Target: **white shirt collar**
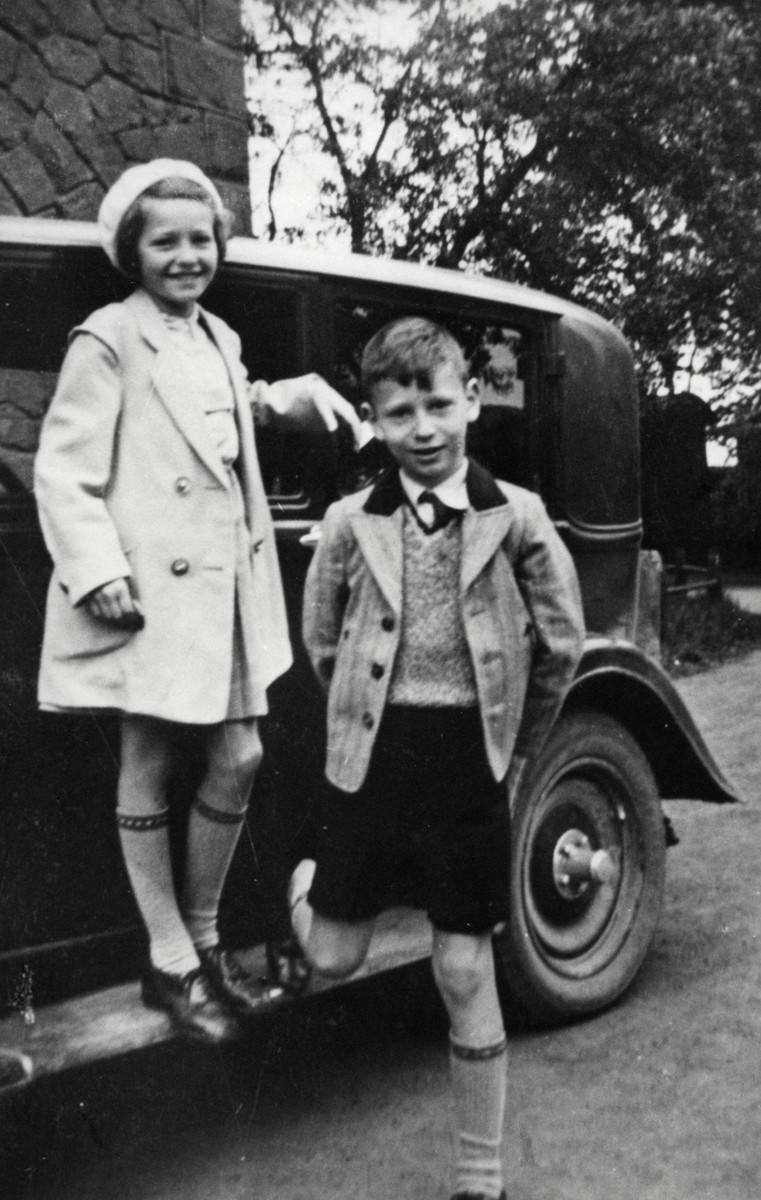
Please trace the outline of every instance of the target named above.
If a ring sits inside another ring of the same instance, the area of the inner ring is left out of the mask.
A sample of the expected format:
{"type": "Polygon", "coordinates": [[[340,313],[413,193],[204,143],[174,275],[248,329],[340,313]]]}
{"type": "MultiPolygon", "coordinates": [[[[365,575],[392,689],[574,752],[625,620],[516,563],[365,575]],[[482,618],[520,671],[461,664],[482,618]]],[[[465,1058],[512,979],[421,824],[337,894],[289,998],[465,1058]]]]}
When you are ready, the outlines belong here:
{"type": "Polygon", "coordinates": [[[417,508],[419,496],[425,490],[434,492],[444,504],[451,508],[465,511],[469,506],[466,479],[468,467],[468,462],[466,458],[459,468],[448,478],[433,488],[427,488],[407,475],[404,470],[400,470],[400,481],[410,502],[417,508]]]}

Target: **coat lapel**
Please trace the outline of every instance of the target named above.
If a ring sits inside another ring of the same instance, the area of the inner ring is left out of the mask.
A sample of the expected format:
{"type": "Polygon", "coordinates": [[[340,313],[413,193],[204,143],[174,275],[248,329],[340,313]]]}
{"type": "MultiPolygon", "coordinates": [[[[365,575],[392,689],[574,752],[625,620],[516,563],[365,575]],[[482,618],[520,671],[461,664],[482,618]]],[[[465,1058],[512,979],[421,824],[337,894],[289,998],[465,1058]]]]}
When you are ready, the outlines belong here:
{"type": "Polygon", "coordinates": [[[464,595],[473,582],[492,558],[504,540],[512,523],[512,514],[506,503],[504,507],[482,511],[470,508],[464,516],[462,529],[461,575],[461,591],[464,595]]]}
{"type": "Polygon", "coordinates": [[[383,474],[371,490],[361,510],[352,515],[351,524],[361,552],[380,589],[394,612],[400,616],[402,608],[402,574],[403,554],[402,531],[405,496],[399,478],[398,471],[393,468],[383,474]]]}
{"type": "Polygon", "coordinates": [[[176,363],[170,349],[169,339],[171,335],[155,305],[142,290],[138,290],[125,301],[135,316],[141,335],[156,353],[152,374],[152,380],[158,395],[181,433],[204,464],[225,487],[229,486],[229,478],[211,438],[203,412],[198,404],[189,402],[185,389],[176,369],[176,363]]]}
{"type": "Polygon", "coordinates": [[[507,498],[490,473],[470,459],[466,481],[470,504],[463,521],[461,567],[461,590],[463,595],[493,556],[505,538],[512,523],[512,513],[507,498]]]}
{"type": "MultiPolygon", "coordinates": [[[[391,470],[379,480],[370,492],[362,510],[354,514],[351,520],[353,531],[367,564],[388,602],[397,614],[401,612],[403,551],[402,536],[403,510],[405,495],[396,470],[391,470]]],[[[463,517],[461,571],[461,588],[463,595],[503,543],[512,523],[512,512],[506,497],[490,474],[471,460],[467,477],[467,484],[470,506],[463,517]]]]}
{"type": "Polygon", "coordinates": [[[392,515],[386,516],[363,511],[353,514],[351,521],[352,528],[361,552],[380,589],[394,612],[400,616],[402,608],[402,558],[403,554],[402,533],[403,510],[400,506],[392,515]]]}

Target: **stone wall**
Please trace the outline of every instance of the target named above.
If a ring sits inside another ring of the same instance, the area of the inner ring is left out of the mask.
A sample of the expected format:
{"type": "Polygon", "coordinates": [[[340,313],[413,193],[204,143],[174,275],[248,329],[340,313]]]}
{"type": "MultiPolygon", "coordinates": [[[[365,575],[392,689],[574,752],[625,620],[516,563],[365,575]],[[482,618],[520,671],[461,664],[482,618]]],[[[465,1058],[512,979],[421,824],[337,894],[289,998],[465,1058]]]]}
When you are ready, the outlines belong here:
{"type": "Polygon", "coordinates": [[[0,213],[94,219],[103,193],[125,166],[159,156],[193,159],[213,178],[236,217],[235,232],[248,233],[251,227],[248,182],[247,129],[239,0],[0,0],[0,213]]]}

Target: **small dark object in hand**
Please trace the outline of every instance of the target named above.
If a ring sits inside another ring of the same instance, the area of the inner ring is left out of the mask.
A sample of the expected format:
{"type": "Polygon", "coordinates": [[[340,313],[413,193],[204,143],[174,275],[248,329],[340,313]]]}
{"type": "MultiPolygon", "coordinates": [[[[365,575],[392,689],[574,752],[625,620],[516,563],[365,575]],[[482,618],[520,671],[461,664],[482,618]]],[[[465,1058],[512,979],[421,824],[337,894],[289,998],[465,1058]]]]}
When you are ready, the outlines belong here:
{"type": "Polygon", "coordinates": [[[136,631],[142,629],[145,624],[145,619],[141,612],[136,611],[123,614],[115,623],[117,627],[123,629],[131,631],[136,631]]]}

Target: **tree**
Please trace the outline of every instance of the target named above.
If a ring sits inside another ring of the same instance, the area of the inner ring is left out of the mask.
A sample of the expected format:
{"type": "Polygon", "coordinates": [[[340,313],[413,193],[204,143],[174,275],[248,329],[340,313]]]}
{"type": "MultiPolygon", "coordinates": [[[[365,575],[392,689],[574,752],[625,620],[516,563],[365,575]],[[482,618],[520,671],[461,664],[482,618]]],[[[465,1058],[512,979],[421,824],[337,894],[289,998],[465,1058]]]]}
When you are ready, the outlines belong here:
{"type": "Polygon", "coordinates": [[[485,271],[577,299],[618,323],[634,344],[646,390],[674,389],[679,370],[698,367],[712,375],[720,396],[746,386],[745,408],[755,409],[761,373],[761,39],[750,1],[688,3],[678,0],[513,0],[481,6],[474,0],[425,0],[407,4],[382,0],[257,0],[258,17],[248,43],[262,79],[300,78],[302,99],[289,133],[291,147],[306,135],[336,169],[326,173],[321,198],[325,228],[347,227],[353,249],[485,271]],[[388,30],[402,30],[392,43],[388,30]]]}

